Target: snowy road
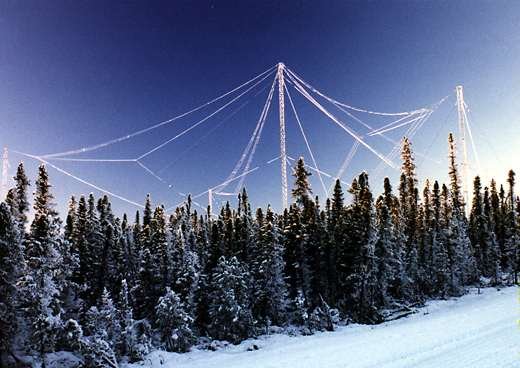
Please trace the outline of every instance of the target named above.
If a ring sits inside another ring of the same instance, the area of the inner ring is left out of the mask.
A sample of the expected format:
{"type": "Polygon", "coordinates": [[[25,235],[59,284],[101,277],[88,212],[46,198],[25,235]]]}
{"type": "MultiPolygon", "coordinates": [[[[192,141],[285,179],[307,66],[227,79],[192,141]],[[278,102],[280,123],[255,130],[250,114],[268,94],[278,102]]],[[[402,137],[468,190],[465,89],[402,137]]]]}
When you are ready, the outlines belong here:
{"type": "Polygon", "coordinates": [[[174,368],[273,368],[278,367],[305,368],[440,368],[495,368],[520,367],[520,328],[518,324],[520,307],[517,288],[512,287],[500,290],[487,289],[480,295],[472,293],[459,299],[431,302],[417,314],[407,318],[373,327],[356,325],[341,328],[335,332],[318,334],[306,337],[292,337],[280,335],[265,337],[215,352],[196,351],[186,354],[177,354],[157,352],[150,355],[146,366],[174,368]],[[260,346],[260,350],[251,352],[245,350],[254,343],[260,346]]]}

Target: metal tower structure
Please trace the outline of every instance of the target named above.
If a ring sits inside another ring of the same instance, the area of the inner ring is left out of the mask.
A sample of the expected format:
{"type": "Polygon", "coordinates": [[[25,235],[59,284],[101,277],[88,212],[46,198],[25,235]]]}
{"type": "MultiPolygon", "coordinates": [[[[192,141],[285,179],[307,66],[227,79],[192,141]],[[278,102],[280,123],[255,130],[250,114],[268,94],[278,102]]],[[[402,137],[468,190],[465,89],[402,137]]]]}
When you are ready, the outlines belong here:
{"type": "Polygon", "coordinates": [[[458,112],[459,145],[459,152],[462,153],[462,158],[461,183],[463,191],[464,201],[466,210],[470,209],[469,208],[469,189],[470,185],[469,180],[469,172],[468,159],[466,139],[466,128],[467,124],[466,117],[467,116],[465,111],[466,107],[464,100],[463,89],[463,85],[457,85],[456,88],[457,108],[458,112]]]}
{"type": "Polygon", "coordinates": [[[7,194],[8,188],[8,175],[9,164],[8,155],[8,151],[7,147],[4,147],[2,158],[2,174],[0,188],[0,192],[1,200],[3,200],[7,194]]]}
{"type": "Polygon", "coordinates": [[[278,65],[277,73],[277,77],[279,90],[279,111],[280,133],[280,151],[281,173],[282,197],[282,209],[288,208],[288,191],[287,168],[286,140],[285,113],[285,105],[284,96],[285,92],[284,79],[284,70],[285,66],[281,61],[278,65]]]}
{"type": "Polygon", "coordinates": [[[210,189],[208,189],[208,216],[211,217],[213,212],[213,191],[210,187],[210,189]]]}
{"type": "MultiPolygon", "coordinates": [[[[308,83],[283,63],[279,62],[261,73],[228,91],[187,111],[162,121],[127,134],[91,145],[43,155],[37,155],[11,150],[13,152],[40,162],[73,179],[96,190],[138,207],[144,207],[140,203],[102,187],[60,167],[59,161],[76,162],[108,163],[113,164],[122,163],[135,165],[168,188],[168,193],[182,198],[182,202],[169,206],[166,210],[172,210],[186,203],[186,194],[178,189],[174,183],[162,173],[171,163],[157,170],[151,164],[155,153],[191,132],[197,139],[192,147],[197,146],[209,133],[195,135],[195,129],[216,116],[226,114],[219,125],[230,118],[251,100],[269,87],[267,80],[271,81],[269,91],[255,127],[239,159],[225,180],[191,197],[193,204],[212,215],[216,199],[222,196],[237,196],[244,183],[246,176],[280,159],[281,189],[281,206],[282,210],[289,206],[290,193],[288,189],[288,165],[293,159],[287,153],[285,110],[285,94],[287,94],[289,108],[292,112],[310,157],[310,162],[305,165],[317,173],[325,194],[328,195],[329,191],[323,177],[329,178],[332,182],[328,188],[333,188],[335,178],[341,178],[359,148],[365,148],[382,161],[375,169],[380,172],[386,165],[395,169],[396,165],[392,162],[398,155],[400,142],[384,134],[403,127],[401,135],[412,138],[425,123],[436,109],[453,94],[451,93],[432,105],[413,110],[397,112],[381,112],[353,106],[331,98],[308,83]],[[326,117],[325,121],[340,128],[349,137],[354,138],[354,143],[337,173],[327,173],[320,168],[291,96],[290,89],[294,90],[326,117]],[[128,158],[75,156],[94,152],[172,124],[188,115],[204,111],[204,116],[194,118],[190,125],[175,132],[144,153],[128,158]],[[251,166],[276,92],[276,84],[278,84],[279,132],[279,153],[270,160],[251,166]],[[384,154],[374,147],[372,137],[380,137],[394,146],[388,154],[384,154]],[[364,119],[370,116],[379,118],[378,127],[367,124],[364,119]],[[196,201],[203,196],[207,196],[208,206],[202,205],[196,201]],[[232,182],[236,182],[235,190],[225,190],[232,182]],[[361,124],[354,129],[349,124],[353,122],[361,124]],[[230,105],[237,107],[231,112],[230,105]],[[334,107],[334,114],[328,109],[334,107]]],[[[461,185],[466,204],[468,200],[468,164],[466,138],[470,141],[475,159],[478,166],[478,157],[472,135],[467,106],[464,101],[462,86],[456,87],[460,137],[459,150],[463,159],[461,174],[461,185]]],[[[7,171],[9,166],[5,149],[0,191],[6,192],[9,181],[7,171]]]]}

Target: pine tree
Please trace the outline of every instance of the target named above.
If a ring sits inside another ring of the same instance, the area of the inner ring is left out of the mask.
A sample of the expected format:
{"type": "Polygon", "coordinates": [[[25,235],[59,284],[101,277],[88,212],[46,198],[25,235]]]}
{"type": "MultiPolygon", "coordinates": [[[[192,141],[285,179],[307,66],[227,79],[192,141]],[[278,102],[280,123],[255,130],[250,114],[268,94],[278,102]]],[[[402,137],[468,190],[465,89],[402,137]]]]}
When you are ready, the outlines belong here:
{"type": "Polygon", "coordinates": [[[378,231],[385,234],[377,235],[387,239],[389,247],[385,248],[388,253],[387,266],[390,272],[387,276],[388,284],[388,291],[390,298],[398,300],[403,299],[403,289],[407,284],[407,276],[404,261],[406,249],[404,247],[404,236],[402,229],[401,213],[398,198],[393,194],[391,184],[389,178],[384,178],[384,192],[377,209],[378,221],[380,226],[378,231]],[[383,206],[388,212],[388,219],[385,220],[382,211],[383,206]],[[381,226],[387,221],[389,221],[388,225],[382,229],[381,226]]]}
{"type": "Polygon", "coordinates": [[[504,203],[504,209],[503,211],[504,215],[505,235],[503,253],[503,265],[511,274],[513,283],[517,284],[518,280],[517,274],[518,268],[516,261],[517,255],[520,242],[520,238],[516,208],[514,189],[515,183],[515,172],[511,169],[508,173],[508,177],[507,181],[508,185],[507,197],[504,203]]]}
{"type": "Polygon", "coordinates": [[[339,296],[338,279],[338,269],[337,260],[341,258],[341,254],[345,240],[345,235],[344,231],[345,221],[344,195],[340,180],[337,179],[333,191],[332,199],[328,201],[326,213],[327,215],[327,229],[326,233],[328,237],[328,241],[325,246],[323,257],[323,265],[322,269],[326,271],[326,288],[323,296],[328,303],[332,305],[337,305],[337,301],[339,296]]]}
{"type": "Polygon", "coordinates": [[[401,233],[405,247],[403,256],[404,268],[406,275],[403,281],[403,292],[406,298],[410,300],[420,300],[421,296],[418,287],[418,279],[419,274],[418,263],[418,248],[417,229],[418,207],[418,194],[416,172],[416,168],[410,142],[408,138],[404,138],[401,151],[402,164],[399,191],[400,213],[400,225],[401,233]]]}
{"type": "Polygon", "coordinates": [[[131,284],[135,283],[137,268],[137,250],[136,250],[132,233],[132,226],[130,225],[126,214],[124,214],[121,224],[121,233],[117,243],[121,253],[121,258],[119,262],[118,272],[121,276],[121,281],[126,280],[131,284]]]}
{"type": "Polygon", "coordinates": [[[242,262],[246,264],[253,262],[252,259],[258,254],[255,224],[249,202],[249,198],[246,190],[244,187],[239,195],[239,199],[237,217],[235,221],[236,243],[237,252],[236,253],[237,258],[242,262]]]}
{"type": "Polygon", "coordinates": [[[156,300],[164,294],[168,282],[171,278],[168,272],[168,247],[166,221],[163,206],[157,206],[149,225],[150,233],[150,249],[153,260],[153,269],[151,270],[154,280],[154,289],[149,291],[153,293],[156,300]]]}
{"type": "Polygon", "coordinates": [[[471,247],[471,243],[468,234],[468,226],[464,210],[464,204],[461,193],[460,180],[458,173],[456,161],[456,152],[454,139],[451,133],[448,138],[449,148],[449,166],[450,188],[450,207],[451,215],[449,228],[448,245],[448,252],[450,256],[452,272],[452,289],[455,294],[459,294],[462,290],[463,286],[471,282],[476,281],[477,277],[476,267],[471,247]]]}
{"type": "Polygon", "coordinates": [[[388,206],[391,200],[392,195],[391,190],[391,186],[388,178],[385,178],[384,185],[385,190],[384,195],[380,196],[376,203],[376,213],[377,241],[375,245],[374,254],[376,258],[376,262],[377,268],[376,272],[379,286],[377,290],[377,304],[383,307],[389,305],[390,301],[389,289],[393,286],[398,288],[399,279],[398,275],[399,265],[399,261],[394,253],[397,247],[397,243],[395,227],[392,217],[391,210],[388,206]]]}
{"type": "Polygon", "coordinates": [[[192,329],[193,318],[187,312],[184,304],[179,297],[180,296],[167,287],[165,295],[160,298],[156,307],[156,324],[160,333],[162,341],[167,351],[178,352],[184,352],[188,351],[195,341],[195,336],[192,329]]]}
{"type": "Polygon", "coordinates": [[[291,301],[294,301],[300,292],[303,292],[302,262],[303,258],[303,243],[302,239],[303,235],[303,230],[301,222],[301,213],[298,207],[292,204],[289,209],[285,211],[283,224],[284,228],[284,246],[285,252],[284,256],[285,262],[285,275],[288,287],[288,294],[291,301]]]}
{"type": "Polygon", "coordinates": [[[84,263],[85,269],[84,279],[86,292],[84,296],[85,307],[86,311],[90,306],[96,305],[102,293],[100,280],[102,268],[102,261],[101,256],[105,247],[103,231],[96,206],[96,202],[93,194],[91,193],[88,198],[86,207],[85,222],[84,249],[83,260],[79,261],[84,263]]]}
{"type": "Polygon", "coordinates": [[[74,240],[74,236],[73,238],[74,230],[74,226],[76,222],[77,206],[77,202],[75,197],[71,196],[68,206],[68,211],[65,223],[64,233],[64,237],[66,241],[73,242],[74,240]]]}
{"type": "Polygon", "coordinates": [[[121,356],[129,356],[133,347],[133,336],[132,331],[134,323],[133,312],[130,302],[129,296],[129,291],[126,279],[121,280],[120,292],[117,301],[118,318],[120,325],[120,338],[117,345],[117,349],[121,356]]]}
{"type": "Polygon", "coordinates": [[[349,218],[347,226],[348,238],[348,258],[343,261],[349,266],[345,283],[347,311],[355,321],[366,323],[378,322],[379,318],[376,308],[377,270],[374,253],[374,247],[377,240],[377,233],[375,227],[375,214],[372,195],[368,182],[368,177],[367,173],[361,173],[358,178],[353,184],[349,192],[353,195],[353,200],[349,210],[349,218]]]}
{"type": "Polygon", "coordinates": [[[303,207],[308,200],[310,200],[310,194],[312,194],[312,191],[310,187],[309,178],[312,174],[306,170],[304,161],[302,157],[300,157],[297,162],[296,167],[294,171],[295,182],[294,187],[292,191],[292,195],[295,199],[297,206],[303,207]]]}
{"type": "Polygon", "coordinates": [[[30,182],[26,176],[24,167],[22,162],[20,163],[17,168],[16,174],[14,178],[15,184],[12,194],[12,204],[10,205],[12,213],[14,215],[19,227],[19,233],[23,235],[25,234],[25,229],[27,222],[27,213],[29,212],[30,206],[28,199],[28,187],[30,186],[30,182]]]}
{"type": "Polygon", "coordinates": [[[280,326],[286,322],[287,292],[284,277],[283,249],[277,227],[273,211],[268,207],[264,218],[260,209],[257,215],[258,231],[258,247],[261,253],[257,259],[257,276],[255,285],[252,287],[254,300],[253,310],[255,318],[259,319],[264,325],[268,326],[272,324],[280,326]]]}
{"type": "Polygon", "coordinates": [[[469,234],[473,247],[475,259],[478,269],[482,271],[484,268],[483,264],[485,255],[487,251],[488,240],[487,237],[487,219],[484,217],[483,200],[481,191],[482,187],[480,177],[476,176],[473,183],[473,196],[469,222],[469,234]]]}
{"type": "Polygon", "coordinates": [[[121,337],[121,325],[118,317],[119,313],[111,298],[110,294],[107,289],[104,289],[100,301],[99,307],[91,307],[87,313],[87,328],[89,335],[99,340],[106,342],[111,350],[115,351],[117,345],[121,337]]]}
{"type": "Polygon", "coordinates": [[[59,297],[60,287],[55,280],[55,271],[60,265],[61,259],[58,251],[60,240],[60,221],[54,208],[53,197],[50,191],[51,186],[48,179],[48,175],[45,166],[41,165],[35,185],[34,210],[34,218],[31,224],[26,250],[27,271],[23,281],[23,298],[26,313],[24,317],[29,325],[29,346],[33,351],[38,353],[43,365],[45,365],[44,354],[54,349],[57,338],[57,333],[61,325],[61,309],[59,297]]]}
{"type": "Polygon", "coordinates": [[[195,309],[195,298],[199,282],[200,267],[198,255],[193,248],[194,235],[190,230],[186,235],[179,229],[172,245],[172,261],[170,264],[173,283],[172,287],[175,292],[180,295],[185,303],[187,308],[195,309]]]}
{"type": "Polygon", "coordinates": [[[146,318],[153,320],[154,309],[157,301],[154,291],[155,283],[153,270],[155,266],[153,262],[153,258],[149,249],[143,249],[140,256],[140,260],[136,283],[131,291],[134,302],[134,309],[135,315],[138,320],[146,318]]]}
{"type": "Polygon", "coordinates": [[[245,283],[248,278],[248,273],[235,257],[228,260],[224,257],[221,257],[212,275],[212,279],[209,311],[210,323],[208,330],[211,337],[221,340],[227,340],[236,344],[252,335],[253,323],[248,296],[248,285],[245,283]]]}
{"type": "Polygon", "coordinates": [[[133,242],[135,253],[138,256],[140,253],[142,248],[140,240],[140,236],[142,229],[140,222],[140,212],[136,211],[134,223],[132,228],[132,232],[133,242]]]}
{"type": "Polygon", "coordinates": [[[15,337],[19,331],[19,292],[17,287],[17,283],[24,271],[24,250],[20,234],[17,220],[13,217],[11,211],[5,203],[0,203],[0,367],[6,361],[7,355],[13,353],[13,342],[15,337]]]}
{"type": "Polygon", "coordinates": [[[417,187],[416,168],[410,142],[406,136],[403,140],[401,152],[402,163],[401,174],[401,180],[399,190],[402,216],[404,231],[407,236],[406,241],[408,255],[416,246],[416,236],[415,232],[418,206],[417,187]]]}
{"type": "Polygon", "coordinates": [[[75,319],[69,319],[65,324],[63,330],[68,348],[82,355],[83,361],[81,366],[87,368],[116,368],[119,366],[114,352],[106,341],[95,336],[84,336],[82,327],[75,319]]]}
{"type": "Polygon", "coordinates": [[[500,251],[493,228],[493,216],[489,191],[487,187],[484,189],[483,206],[483,216],[485,229],[482,235],[486,241],[481,249],[482,265],[482,273],[486,276],[491,278],[491,284],[496,285],[500,284],[501,274],[501,262],[500,251]]]}

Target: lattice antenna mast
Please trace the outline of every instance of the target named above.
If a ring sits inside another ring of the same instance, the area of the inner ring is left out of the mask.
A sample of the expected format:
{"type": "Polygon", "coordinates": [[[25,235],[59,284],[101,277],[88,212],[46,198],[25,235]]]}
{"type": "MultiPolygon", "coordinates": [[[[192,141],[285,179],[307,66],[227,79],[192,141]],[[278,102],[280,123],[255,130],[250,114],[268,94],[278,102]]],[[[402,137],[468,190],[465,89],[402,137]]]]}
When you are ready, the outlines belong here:
{"type": "Polygon", "coordinates": [[[459,143],[459,150],[462,154],[462,174],[461,181],[463,192],[465,206],[466,212],[469,208],[469,173],[468,158],[466,140],[466,106],[464,101],[463,88],[462,84],[455,87],[456,89],[458,115],[459,143]]]}
{"type": "Polygon", "coordinates": [[[280,134],[280,151],[281,173],[282,197],[282,208],[284,209],[288,208],[288,192],[287,169],[286,139],[285,114],[285,106],[284,95],[285,91],[284,80],[284,73],[285,65],[281,61],[278,65],[277,77],[279,90],[279,112],[280,134]]]}
{"type": "Polygon", "coordinates": [[[210,218],[212,217],[213,209],[213,190],[210,188],[208,191],[208,217],[210,218]]]}
{"type": "Polygon", "coordinates": [[[7,147],[4,147],[2,158],[2,174],[0,188],[0,194],[1,198],[0,200],[3,200],[7,194],[8,188],[8,178],[9,172],[8,174],[9,164],[8,155],[8,151],[7,147]]]}

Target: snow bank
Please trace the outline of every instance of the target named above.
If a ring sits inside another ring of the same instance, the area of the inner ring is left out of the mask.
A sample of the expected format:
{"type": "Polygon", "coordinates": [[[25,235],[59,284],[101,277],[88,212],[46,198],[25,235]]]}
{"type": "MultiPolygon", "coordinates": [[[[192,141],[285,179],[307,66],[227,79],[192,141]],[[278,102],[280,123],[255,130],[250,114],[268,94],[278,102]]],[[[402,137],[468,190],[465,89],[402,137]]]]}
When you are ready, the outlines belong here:
{"type": "MultiPolygon", "coordinates": [[[[277,367],[320,368],[460,368],[495,368],[520,367],[520,341],[518,288],[512,287],[498,290],[485,288],[479,296],[475,289],[469,294],[457,299],[430,302],[416,314],[409,317],[375,326],[353,325],[341,327],[336,332],[325,332],[310,336],[291,337],[286,335],[272,335],[248,340],[237,346],[229,346],[216,352],[197,350],[184,354],[179,354],[157,351],[149,355],[144,363],[145,367],[188,368],[273,368],[277,367]],[[261,349],[254,351],[247,351],[254,343],[261,349]]],[[[128,367],[141,367],[144,365],[136,364],[128,367]]]]}

